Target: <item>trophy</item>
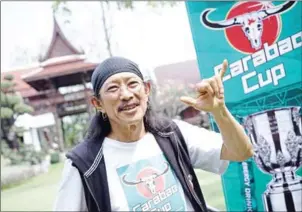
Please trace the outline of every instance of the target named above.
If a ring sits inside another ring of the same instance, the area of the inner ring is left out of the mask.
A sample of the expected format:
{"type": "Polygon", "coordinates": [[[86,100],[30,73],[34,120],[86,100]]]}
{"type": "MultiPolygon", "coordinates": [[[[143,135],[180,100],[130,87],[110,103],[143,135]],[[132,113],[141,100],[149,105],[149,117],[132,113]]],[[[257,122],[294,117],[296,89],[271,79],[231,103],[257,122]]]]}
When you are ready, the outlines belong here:
{"type": "Polygon", "coordinates": [[[272,175],[272,179],[267,185],[266,191],[262,195],[264,206],[266,211],[287,211],[291,212],[298,211],[302,211],[302,178],[294,173],[302,164],[302,138],[301,134],[302,130],[301,123],[300,107],[286,107],[263,111],[249,115],[243,119],[244,126],[248,133],[254,148],[254,159],[257,165],[262,172],[272,175]]]}

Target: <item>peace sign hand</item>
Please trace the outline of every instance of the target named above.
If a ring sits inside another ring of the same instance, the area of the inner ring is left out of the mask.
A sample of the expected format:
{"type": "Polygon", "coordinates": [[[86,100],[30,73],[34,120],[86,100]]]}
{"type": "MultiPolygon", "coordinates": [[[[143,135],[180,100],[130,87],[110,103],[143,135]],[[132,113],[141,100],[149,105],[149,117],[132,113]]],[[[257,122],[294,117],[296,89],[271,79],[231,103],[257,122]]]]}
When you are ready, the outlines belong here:
{"type": "Polygon", "coordinates": [[[184,103],[195,108],[195,109],[204,111],[209,112],[213,112],[219,110],[225,106],[224,97],[224,90],[222,80],[228,66],[228,64],[227,60],[224,60],[222,69],[219,73],[212,77],[211,78],[205,79],[195,85],[195,88],[198,93],[198,94],[197,98],[194,98],[186,96],[181,97],[180,100],[184,103]]]}

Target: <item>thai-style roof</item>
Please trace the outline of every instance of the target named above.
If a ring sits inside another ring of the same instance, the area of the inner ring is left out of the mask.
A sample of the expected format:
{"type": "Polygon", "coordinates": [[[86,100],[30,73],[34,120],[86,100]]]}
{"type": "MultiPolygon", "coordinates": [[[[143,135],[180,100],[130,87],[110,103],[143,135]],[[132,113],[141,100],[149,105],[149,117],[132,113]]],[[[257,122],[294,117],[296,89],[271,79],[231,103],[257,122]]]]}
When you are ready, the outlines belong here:
{"type": "Polygon", "coordinates": [[[45,61],[51,58],[54,58],[69,55],[75,55],[73,54],[80,55],[84,53],[75,48],[71,43],[65,36],[56,19],[54,15],[53,22],[54,20],[54,28],[53,32],[52,39],[48,48],[48,49],[45,54],[40,61],[45,61]]]}
{"type": "Polygon", "coordinates": [[[80,51],[73,46],[70,41],[66,38],[55,17],[54,18],[54,26],[52,39],[50,43],[49,47],[45,55],[40,62],[39,68],[34,71],[31,71],[21,77],[26,83],[38,91],[43,91],[54,88],[53,87],[57,88],[63,86],[73,85],[82,83],[81,74],[88,74],[88,78],[85,78],[88,80],[97,64],[86,61],[85,55],[80,51]]]}
{"type": "Polygon", "coordinates": [[[73,85],[79,84],[83,84],[82,76],[85,75],[85,80],[89,82],[93,71],[98,64],[86,61],[85,58],[78,55],[65,56],[58,58],[54,58],[46,61],[41,63],[40,67],[36,72],[32,72],[22,78],[22,79],[34,88],[39,91],[51,89],[51,86],[54,86],[56,88],[73,85]]]}

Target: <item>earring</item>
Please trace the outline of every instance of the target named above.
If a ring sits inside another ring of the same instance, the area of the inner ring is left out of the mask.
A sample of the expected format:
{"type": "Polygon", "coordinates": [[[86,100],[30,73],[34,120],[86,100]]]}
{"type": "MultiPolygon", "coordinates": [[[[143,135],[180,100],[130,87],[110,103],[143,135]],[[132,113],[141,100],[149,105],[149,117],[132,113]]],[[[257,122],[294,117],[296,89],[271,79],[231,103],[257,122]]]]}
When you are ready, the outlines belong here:
{"type": "Polygon", "coordinates": [[[150,110],[151,108],[150,102],[148,100],[147,102],[147,109],[150,110]]]}
{"type": "Polygon", "coordinates": [[[102,115],[103,120],[106,120],[108,117],[106,113],[101,113],[102,115]]]}

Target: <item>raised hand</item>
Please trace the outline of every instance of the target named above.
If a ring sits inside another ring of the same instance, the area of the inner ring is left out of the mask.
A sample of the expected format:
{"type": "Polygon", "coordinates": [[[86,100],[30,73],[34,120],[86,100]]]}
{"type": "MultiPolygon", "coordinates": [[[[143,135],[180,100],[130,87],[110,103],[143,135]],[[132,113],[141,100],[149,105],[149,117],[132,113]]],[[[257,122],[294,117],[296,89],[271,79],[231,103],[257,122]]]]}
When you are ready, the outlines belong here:
{"type": "Polygon", "coordinates": [[[216,111],[225,106],[224,95],[224,89],[222,81],[224,75],[227,69],[228,65],[227,59],[223,61],[223,66],[220,72],[211,78],[205,79],[195,85],[195,88],[197,92],[197,96],[196,98],[185,96],[181,97],[180,100],[184,103],[195,108],[195,109],[204,111],[208,112],[212,112],[216,111]]]}

